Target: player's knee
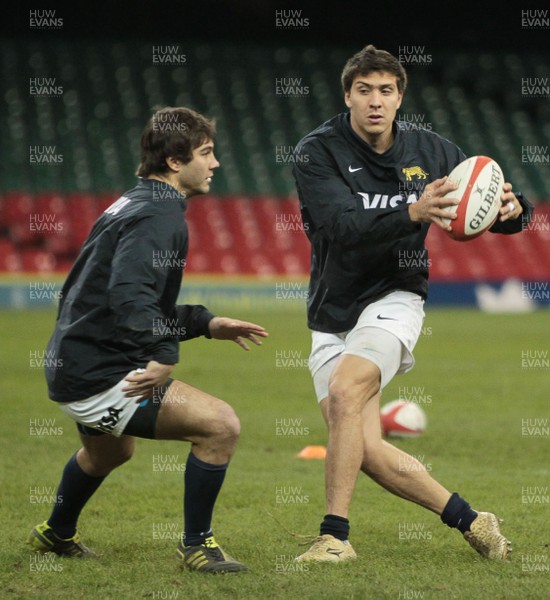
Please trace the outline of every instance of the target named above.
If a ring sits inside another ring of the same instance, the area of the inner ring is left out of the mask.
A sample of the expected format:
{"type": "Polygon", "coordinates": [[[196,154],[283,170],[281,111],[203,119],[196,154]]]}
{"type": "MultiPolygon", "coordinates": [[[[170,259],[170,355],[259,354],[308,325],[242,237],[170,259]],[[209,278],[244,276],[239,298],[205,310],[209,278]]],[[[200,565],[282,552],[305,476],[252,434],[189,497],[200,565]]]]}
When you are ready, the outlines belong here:
{"type": "Polygon", "coordinates": [[[115,464],[115,466],[120,466],[125,463],[129,461],[132,457],[134,453],[134,445],[130,446],[127,446],[120,449],[114,457],[113,461],[115,464]]]}
{"type": "Polygon", "coordinates": [[[343,417],[355,415],[359,418],[362,408],[361,400],[356,386],[348,383],[335,380],[329,384],[328,414],[329,420],[329,424],[343,417]]]}
{"type": "Polygon", "coordinates": [[[377,375],[369,373],[366,377],[352,379],[336,374],[329,383],[329,419],[345,416],[359,415],[366,403],[379,389],[379,381],[377,375]]]}
{"type": "Polygon", "coordinates": [[[232,407],[226,404],[222,404],[218,409],[216,416],[212,423],[212,435],[219,441],[221,441],[228,445],[236,444],[240,434],[240,421],[232,407]]]}
{"type": "Polygon", "coordinates": [[[107,452],[102,450],[98,451],[89,448],[82,450],[81,460],[86,467],[86,471],[97,476],[102,476],[107,474],[116,468],[127,462],[132,458],[134,450],[133,444],[129,444],[116,449],[111,449],[107,452]]]}

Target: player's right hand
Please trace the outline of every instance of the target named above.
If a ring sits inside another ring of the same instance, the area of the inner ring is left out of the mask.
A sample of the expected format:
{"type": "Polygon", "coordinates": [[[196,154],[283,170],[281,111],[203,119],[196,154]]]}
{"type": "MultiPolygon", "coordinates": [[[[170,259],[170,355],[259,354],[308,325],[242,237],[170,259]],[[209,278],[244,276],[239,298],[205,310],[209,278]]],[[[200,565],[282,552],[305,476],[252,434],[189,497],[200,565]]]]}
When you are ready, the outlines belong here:
{"type": "Polygon", "coordinates": [[[260,325],[252,323],[224,317],[213,317],[209,323],[209,331],[212,338],[222,340],[231,340],[247,351],[250,349],[245,340],[249,340],[253,343],[259,346],[262,344],[260,337],[268,337],[268,332],[260,325]]]}
{"type": "Polygon", "coordinates": [[[460,199],[451,197],[445,197],[446,194],[457,189],[458,185],[446,177],[442,177],[425,186],[423,193],[419,200],[415,203],[409,205],[409,216],[413,222],[423,222],[434,223],[443,229],[449,231],[451,230],[450,224],[446,224],[445,219],[455,219],[457,214],[450,214],[443,208],[459,204],[460,199]]]}
{"type": "Polygon", "coordinates": [[[145,370],[141,373],[136,373],[128,375],[125,379],[130,384],[121,390],[125,393],[125,397],[131,398],[136,397],[138,402],[150,397],[154,393],[154,389],[159,387],[164,384],[174,368],[174,365],[161,364],[156,361],[149,361],[145,370]]]}

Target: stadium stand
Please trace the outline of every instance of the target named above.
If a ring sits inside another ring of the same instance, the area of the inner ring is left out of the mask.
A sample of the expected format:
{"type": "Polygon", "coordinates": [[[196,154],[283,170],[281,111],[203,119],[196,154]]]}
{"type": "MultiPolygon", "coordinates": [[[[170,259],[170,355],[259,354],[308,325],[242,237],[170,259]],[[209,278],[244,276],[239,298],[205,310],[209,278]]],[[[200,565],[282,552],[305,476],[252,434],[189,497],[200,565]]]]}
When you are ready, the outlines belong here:
{"type": "MultiPolygon", "coordinates": [[[[139,159],[138,139],[142,128],[154,105],[187,105],[216,118],[219,132],[216,151],[222,166],[216,173],[212,195],[190,200],[188,216],[191,233],[190,273],[252,274],[265,277],[275,274],[300,275],[308,272],[309,246],[301,227],[290,164],[294,144],[307,132],[344,108],[339,82],[343,62],[357,48],[321,48],[242,43],[237,45],[195,44],[178,48],[185,58],[184,65],[154,65],[152,44],[131,41],[112,44],[82,41],[73,43],[4,40],[0,44],[0,68],[4,89],[0,122],[5,135],[0,188],[0,270],[11,273],[26,271],[66,272],[99,213],[134,183],[133,174],[139,159]],[[32,152],[44,158],[42,163],[32,163],[32,152]]],[[[432,258],[432,279],[437,281],[466,280],[500,280],[505,277],[550,281],[550,182],[548,176],[550,107],[544,95],[523,93],[522,78],[543,76],[543,57],[535,53],[511,54],[439,53],[429,65],[409,67],[410,83],[399,118],[413,120],[458,143],[466,154],[488,154],[500,163],[509,180],[537,204],[538,223],[513,239],[491,235],[460,245],[432,226],[428,240],[432,258]]]]}
{"type": "MultiPolygon", "coordinates": [[[[293,197],[227,195],[223,197],[205,196],[190,199],[187,215],[190,231],[190,257],[186,272],[195,273],[251,274],[261,276],[280,274],[295,276],[308,273],[309,263],[309,244],[301,227],[297,199],[293,197]]],[[[84,193],[61,194],[55,193],[30,194],[12,192],[0,198],[0,221],[8,226],[7,234],[0,237],[0,270],[14,273],[24,271],[67,271],[97,217],[118,195],[112,194],[93,195],[84,193]],[[29,215],[38,215],[37,232],[29,228],[29,215]]],[[[433,226],[430,230],[427,242],[432,262],[430,279],[437,281],[472,280],[498,281],[510,277],[538,281],[550,281],[550,205],[538,204],[537,221],[526,229],[521,236],[505,236],[488,234],[467,243],[459,243],[452,240],[442,231],[433,226]]]]}

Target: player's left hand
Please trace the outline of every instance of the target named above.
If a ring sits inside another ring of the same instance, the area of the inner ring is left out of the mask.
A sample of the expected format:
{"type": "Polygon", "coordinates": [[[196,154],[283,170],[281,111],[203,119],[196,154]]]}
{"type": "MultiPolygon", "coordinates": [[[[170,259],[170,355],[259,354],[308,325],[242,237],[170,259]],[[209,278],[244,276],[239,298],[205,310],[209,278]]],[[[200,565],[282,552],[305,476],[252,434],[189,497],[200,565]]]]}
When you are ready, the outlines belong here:
{"type": "Polygon", "coordinates": [[[501,198],[502,205],[499,210],[500,216],[500,221],[503,222],[507,220],[515,220],[523,213],[523,209],[512,190],[512,185],[509,183],[504,183],[501,198]]]}
{"type": "Polygon", "coordinates": [[[155,389],[164,384],[164,383],[170,375],[175,365],[168,365],[152,360],[147,363],[146,369],[139,369],[131,373],[125,377],[125,381],[129,382],[128,386],[121,388],[126,398],[131,398],[136,397],[138,402],[147,398],[154,393],[155,389]]]}
{"type": "Polygon", "coordinates": [[[213,317],[209,323],[209,331],[212,338],[223,340],[230,340],[235,342],[243,349],[248,351],[249,347],[245,341],[248,340],[257,345],[261,345],[262,343],[259,337],[268,337],[268,332],[262,326],[252,323],[224,317],[213,317]]]}

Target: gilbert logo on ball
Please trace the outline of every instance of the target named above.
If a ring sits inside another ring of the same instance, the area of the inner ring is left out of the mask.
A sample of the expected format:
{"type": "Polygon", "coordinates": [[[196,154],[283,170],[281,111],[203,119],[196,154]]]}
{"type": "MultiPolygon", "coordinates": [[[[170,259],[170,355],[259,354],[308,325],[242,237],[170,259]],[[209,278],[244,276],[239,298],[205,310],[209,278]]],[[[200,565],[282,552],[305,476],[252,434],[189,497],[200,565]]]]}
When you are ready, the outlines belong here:
{"type": "Polygon", "coordinates": [[[426,429],[427,423],[427,416],[423,409],[416,403],[401,399],[398,399],[387,403],[381,407],[380,413],[382,430],[384,436],[389,437],[400,437],[404,438],[417,437],[423,434],[426,429]]]}
{"type": "Polygon", "coordinates": [[[458,188],[448,193],[446,197],[460,199],[460,204],[444,209],[451,214],[456,212],[457,218],[453,220],[449,219],[443,220],[451,226],[451,231],[446,232],[450,237],[458,241],[466,241],[474,239],[480,236],[492,226],[498,217],[501,204],[501,197],[504,181],[504,177],[501,169],[497,162],[486,156],[474,156],[465,160],[454,168],[449,175],[449,179],[458,184],[458,188]]]}

